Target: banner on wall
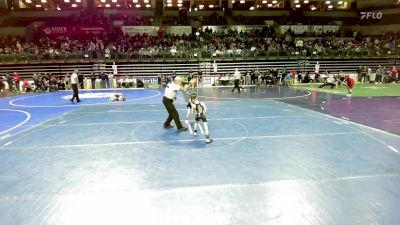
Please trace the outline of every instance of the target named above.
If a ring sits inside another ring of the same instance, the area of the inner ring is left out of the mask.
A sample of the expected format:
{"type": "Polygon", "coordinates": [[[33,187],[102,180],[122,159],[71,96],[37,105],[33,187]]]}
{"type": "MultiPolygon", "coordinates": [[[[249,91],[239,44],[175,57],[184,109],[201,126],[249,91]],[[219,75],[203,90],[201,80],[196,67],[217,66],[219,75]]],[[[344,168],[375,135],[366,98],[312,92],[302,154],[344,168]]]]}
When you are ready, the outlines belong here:
{"type": "Polygon", "coordinates": [[[110,30],[106,27],[98,26],[43,26],[38,28],[42,35],[51,36],[75,36],[82,35],[97,34],[101,34],[106,33],[110,30]]]}
{"type": "Polygon", "coordinates": [[[153,36],[156,36],[159,29],[158,27],[154,26],[122,26],[122,32],[126,35],[146,34],[153,36]]]}
{"type": "Polygon", "coordinates": [[[72,27],[62,26],[43,26],[38,29],[44,34],[47,35],[68,35],[68,34],[73,32],[74,31],[70,28],[72,27]]]}
{"type": "Polygon", "coordinates": [[[279,27],[282,34],[287,32],[289,29],[296,34],[302,34],[306,32],[309,32],[310,28],[310,26],[308,25],[283,25],[279,27]]]}
{"type": "Polygon", "coordinates": [[[166,34],[183,35],[190,35],[192,32],[192,27],[190,26],[167,26],[165,27],[160,27],[160,31],[161,30],[165,31],[166,34]]]}

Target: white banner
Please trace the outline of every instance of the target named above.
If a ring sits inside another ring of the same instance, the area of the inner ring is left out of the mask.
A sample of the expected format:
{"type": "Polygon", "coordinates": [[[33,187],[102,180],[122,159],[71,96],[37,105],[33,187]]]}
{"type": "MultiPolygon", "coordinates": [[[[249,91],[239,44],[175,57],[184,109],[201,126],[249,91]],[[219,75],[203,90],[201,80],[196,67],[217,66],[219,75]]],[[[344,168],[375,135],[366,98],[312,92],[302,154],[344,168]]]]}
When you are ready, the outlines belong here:
{"type": "Polygon", "coordinates": [[[157,36],[158,28],[159,27],[153,26],[122,26],[122,32],[125,34],[130,35],[143,34],[147,34],[151,36],[157,36]]]}
{"type": "Polygon", "coordinates": [[[339,31],[339,26],[331,25],[326,25],[328,26],[323,26],[323,30],[325,33],[328,32],[335,32],[339,31]]]}
{"type": "Polygon", "coordinates": [[[165,27],[159,28],[163,30],[164,30],[166,34],[183,35],[190,35],[192,32],[192,27],[190,26],[167,26],[169,27],[165,27]]]}
{"type": "Polygon", "coordinates": [[[295,33],[296,34],[302,34],[309,31],[310,27],[309,25],[282,25],[281,27],[280,25],[280,30],[282,34],[283,34],[289,30],[289,29],[295,33]]]}
{"type": "Polygon", "coordinates": [[[335,25],[322,25],[324,26],[318,25],[284,25],[280,26],[281,35],[282,34],[283,34],[289,30],[289,29],[295,33],[296,34],[302,34],[305,32],[314,32],[317,34],[319,34],[329,32],[336,32],[339,30],[339,26],[335,25]]]}

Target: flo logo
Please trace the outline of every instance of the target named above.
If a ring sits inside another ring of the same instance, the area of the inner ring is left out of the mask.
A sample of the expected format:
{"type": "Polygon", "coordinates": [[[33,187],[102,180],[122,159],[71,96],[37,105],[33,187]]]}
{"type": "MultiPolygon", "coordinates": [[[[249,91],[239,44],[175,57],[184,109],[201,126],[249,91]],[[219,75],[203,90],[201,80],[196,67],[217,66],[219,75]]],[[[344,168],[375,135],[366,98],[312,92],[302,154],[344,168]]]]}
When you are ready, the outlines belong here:
{"type": "Polygon", "coordinates": [[[361,20],[376,19],[382,19],[383,15],[383,13],[381,12],[360,12],[361,16],[361,20]]]}

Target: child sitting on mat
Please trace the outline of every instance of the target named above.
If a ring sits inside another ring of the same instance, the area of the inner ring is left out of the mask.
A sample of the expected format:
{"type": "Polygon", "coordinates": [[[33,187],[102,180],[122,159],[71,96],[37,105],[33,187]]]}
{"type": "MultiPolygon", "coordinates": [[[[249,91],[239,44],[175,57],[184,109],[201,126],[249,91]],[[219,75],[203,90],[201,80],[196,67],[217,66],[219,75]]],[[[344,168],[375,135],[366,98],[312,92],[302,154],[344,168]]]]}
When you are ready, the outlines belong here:
{"type": "Polygon", "coordinates": [[[204,132],[206,139],[206,143],[210,143],[214,141],[209,137],[209,130],[206,115],[207,108],[205,104],[204,103],[199,101],[197,93],[192,93],[191,92],[189,101],[187,105],[186,124],[189,124],[189,116],[191,112],[195,115],[195,119],[193,135],[197,137],[197,128],[199,127],[201,131],[201,125],[199,125],[200,118],[203,122],[204,128],[204,132]]]}

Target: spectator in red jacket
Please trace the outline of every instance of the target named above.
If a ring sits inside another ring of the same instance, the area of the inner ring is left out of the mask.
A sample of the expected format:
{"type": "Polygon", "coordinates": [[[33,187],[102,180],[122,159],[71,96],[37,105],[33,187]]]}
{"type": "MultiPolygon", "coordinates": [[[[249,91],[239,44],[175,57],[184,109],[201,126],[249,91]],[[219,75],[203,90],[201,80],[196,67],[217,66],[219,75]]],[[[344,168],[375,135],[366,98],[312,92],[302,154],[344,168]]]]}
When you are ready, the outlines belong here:
{"type": "Polygon", "coordinates": [[[30,92],[32,91],[32,87],[30,83],[26,80],[22,80],[22,86],[24,90],[24,92],[30,92]]]}
{"type": "Polygon", "coordinates": [[[355,81],[348,75],[346,75],[346,81],[348,89],[348,96],[351,96],[352,92],[352,88],[353,89],[355,85],[355,81]]]}
{"type": "Polygon", "coordinates": [[[21,78],[17,72],[14,72],[13,76],[13,80],[15,84],[17,92],[21,91],[20,90],[20,82],[21,78]]]}

